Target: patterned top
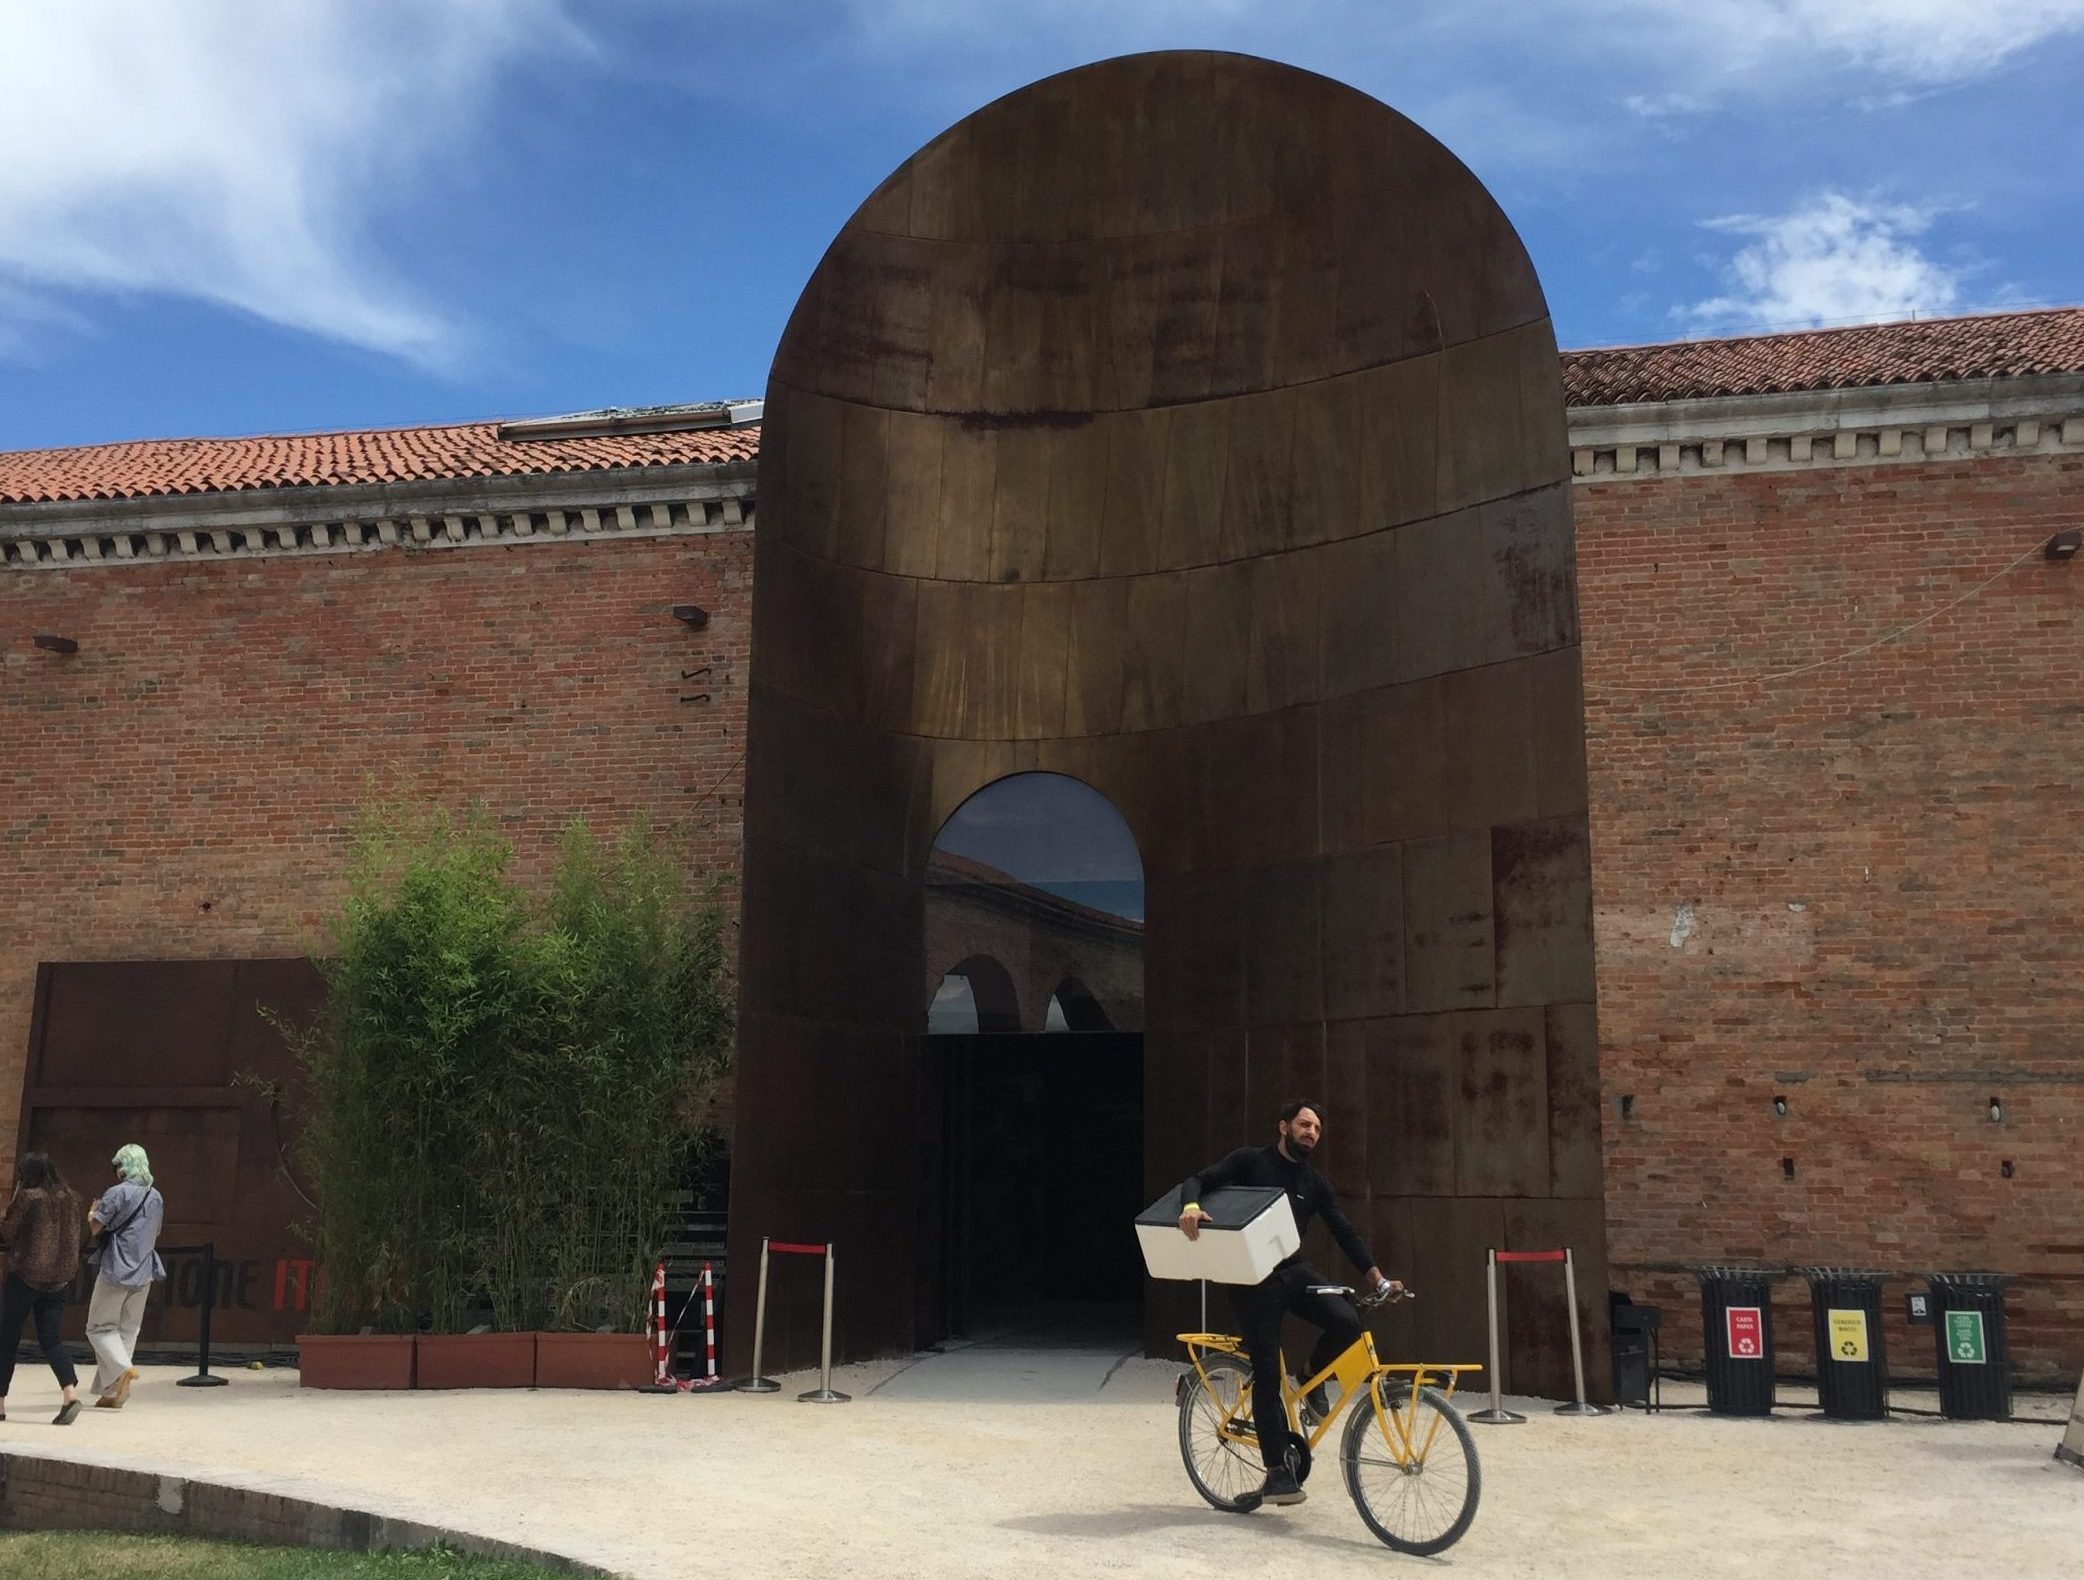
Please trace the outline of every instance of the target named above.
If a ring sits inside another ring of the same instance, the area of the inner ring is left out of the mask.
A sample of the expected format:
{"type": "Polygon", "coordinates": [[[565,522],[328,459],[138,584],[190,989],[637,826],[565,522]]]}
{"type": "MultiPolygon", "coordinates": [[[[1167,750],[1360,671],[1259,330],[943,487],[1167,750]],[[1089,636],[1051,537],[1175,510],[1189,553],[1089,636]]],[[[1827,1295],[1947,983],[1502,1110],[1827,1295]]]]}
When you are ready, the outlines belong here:
{"type": "Polygon", "coordinates": [[[0,1238],[8,1252],[13,1273],[32,1289],[48,1293],[69,1286],[77,1272],[85,1234],[84,1210],[75,1195],[46,1188],[18,1190],[0,1222],[0,1238]]]}

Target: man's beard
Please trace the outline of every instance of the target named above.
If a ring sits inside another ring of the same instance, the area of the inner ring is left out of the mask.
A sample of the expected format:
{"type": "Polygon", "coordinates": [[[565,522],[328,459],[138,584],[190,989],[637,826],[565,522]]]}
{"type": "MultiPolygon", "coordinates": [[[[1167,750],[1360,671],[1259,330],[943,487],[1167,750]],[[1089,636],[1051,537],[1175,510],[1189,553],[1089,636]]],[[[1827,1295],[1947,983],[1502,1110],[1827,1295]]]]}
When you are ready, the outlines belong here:
{"type": "Polygon", "coordinates": [[[1314,1149],[1314,1144],[1291,1134],[1287,1139],[1287,1148],[1292,1158],[1297,1161],[1307,1161],[1314,1149]]]}

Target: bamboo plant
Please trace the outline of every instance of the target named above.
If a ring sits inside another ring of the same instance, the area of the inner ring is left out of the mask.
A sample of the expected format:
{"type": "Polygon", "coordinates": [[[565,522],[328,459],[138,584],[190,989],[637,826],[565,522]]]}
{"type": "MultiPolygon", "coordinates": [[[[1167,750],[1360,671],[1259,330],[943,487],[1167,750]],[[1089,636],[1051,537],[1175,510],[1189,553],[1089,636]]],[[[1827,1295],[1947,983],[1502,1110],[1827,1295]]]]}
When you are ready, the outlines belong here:
{"type": "Polygon", "coordinates": [[[534,896],[514,877],[512,851],[484,815],[388,809],[364,813],[352,847],[348,893],[316,962],[329,988],[320,1025],[292,1039],[307,1078],[298,1152],[318,1207],[313,1233],[324,1274],[316,1319],[319,1331],[457,1331],[486,1306],[498,1329],[636,1327],[678,1190],[700,1144],[692,1123],[726,1068],[731,1027],[723,919],[713,898],[692,892],[676,852],[639,823],[604,845],[581,819],[567,829],[547,895],[534,896]]]}

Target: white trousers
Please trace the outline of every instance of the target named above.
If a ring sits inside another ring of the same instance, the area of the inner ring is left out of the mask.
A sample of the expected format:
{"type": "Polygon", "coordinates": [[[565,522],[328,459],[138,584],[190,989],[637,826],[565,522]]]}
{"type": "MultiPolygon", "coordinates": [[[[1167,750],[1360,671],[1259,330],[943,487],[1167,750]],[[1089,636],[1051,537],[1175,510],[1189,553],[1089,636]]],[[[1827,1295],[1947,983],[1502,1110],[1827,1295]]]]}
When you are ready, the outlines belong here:
{"type": "Polygon", "coordinates": [[[98,1395],[110,1394],[131,1365],[151,1287],[150,1283],[135,1288],[118,1285],[97,1276],[90,1302],[86,1336],[98,1362],[92,1390],[98,1395]]]}

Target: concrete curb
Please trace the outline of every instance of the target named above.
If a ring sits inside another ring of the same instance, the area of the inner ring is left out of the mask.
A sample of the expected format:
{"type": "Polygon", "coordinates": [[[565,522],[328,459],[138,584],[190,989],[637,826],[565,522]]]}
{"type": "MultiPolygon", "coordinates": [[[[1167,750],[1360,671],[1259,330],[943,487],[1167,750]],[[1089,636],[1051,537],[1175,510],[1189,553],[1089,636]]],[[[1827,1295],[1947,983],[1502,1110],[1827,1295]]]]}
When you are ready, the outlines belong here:
{"type": "Polygon", "coordinates": [[[615,1573],[571,1557],[469,1532],[312,1499],[290,1490],[288,1484],[233,1477],[219,1482],[92,1458],[67,1458],[17,1449],[0,1452],[0,1530],[107,1530],[363,1552],[445,1545],[470,1554],[527,1562],[572,1575],[618,1580],[615,1573]]]}

